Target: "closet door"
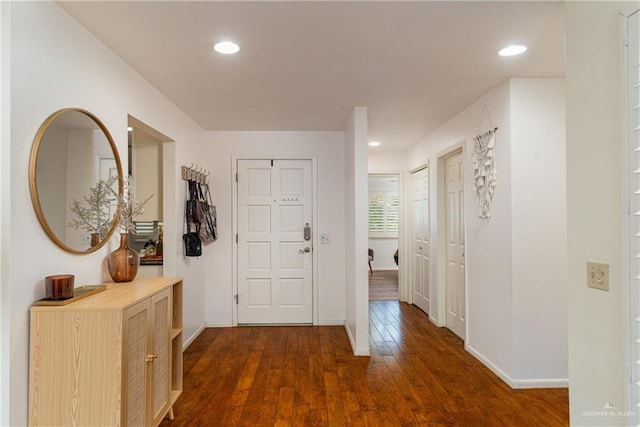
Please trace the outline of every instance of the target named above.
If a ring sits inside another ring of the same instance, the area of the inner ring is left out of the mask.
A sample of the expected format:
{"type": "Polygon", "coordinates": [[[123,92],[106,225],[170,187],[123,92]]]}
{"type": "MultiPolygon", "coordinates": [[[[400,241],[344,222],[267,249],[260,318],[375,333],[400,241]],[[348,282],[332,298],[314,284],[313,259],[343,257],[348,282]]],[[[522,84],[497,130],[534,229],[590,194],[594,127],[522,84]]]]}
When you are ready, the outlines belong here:
{"type": "Polygon", "coordinates": [[[424,168],[411,174],[412,190],[412,204],[413,218],[411,232],[412,252],[411,271],[412,297],[413,303],[426,313],[430,312],[430,297],[429,274],[430,258],[429,219],[429,168],[424,168]]]}

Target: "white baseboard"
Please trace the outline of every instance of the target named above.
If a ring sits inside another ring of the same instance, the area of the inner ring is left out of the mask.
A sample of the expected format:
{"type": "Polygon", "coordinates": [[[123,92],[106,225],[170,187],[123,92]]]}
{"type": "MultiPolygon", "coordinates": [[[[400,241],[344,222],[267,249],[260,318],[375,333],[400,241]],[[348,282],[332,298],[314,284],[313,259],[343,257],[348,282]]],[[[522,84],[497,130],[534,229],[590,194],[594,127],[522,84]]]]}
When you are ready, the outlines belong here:
{"type": "Polygon", "coordinates": [[[487,358],[472,347],[465,343],[465,350],[467,351],[476,358],[513,389],[553,388],[569,388],[569,383],[568,379],[533,379],[517,380],[512,378],[495,365],[487,358]]]}
{"type": "Polygon", "coordinates": [[[355,349],[354,351],[354,355],[357,356],[370,356],[370,350],[367,346],[367,348],[363,348],[355,349]]]}
{"type": "Polygon", "coordinates": [[[190,344],[201,334],[206,327],[206,325],[204,324],[194,332],[194,334],[183,342],[183,351],[187,349],[190,344]]]}
{"type": "Polygon", "coordinates": [[[206,327],[209,328],[217,328],[228,327],[232,327],[234,326],[232,322],[217,323],[207,322],[206,323],[206,327]]]}
{"type": "Polygon", "coordinates": [[[534,379],[532,380],[514,380],[513,388],[520,389],[547,388],[569,388],[569,379],[534,379]]]}
{"type": "Polygon", "coordinates": [[[351,333],[351,332],[348,326],[345,321],[344,327],[345,329],[349,340],[352,348],[354,351],[354,355],[355,353],[356,346],[355,344],[355,340],[351,333]]]}
{"type": "Polygon", "coordinates": [[[348,336],[353,352],[355,356],[370,356],[370,351],[369,347],[364,348],[360,348],[356,347],[355,340],[348,326],[345,324],[344,326],[348,336]]]}
{"type": "Polygon", "coordinates": [[[471,354],[488,368],[495,374],[512,388],[514,388],[514,383],[513,379],[499,368],[483,355],[477,351],[472,347],[465,342],[465,350],[471,354]]]}
{"type": "Polygon", "coordinates": [[[318,320],[317,325],[318,326],[343,326],[345,325],[345,321],[343,320],[318,320]]]}

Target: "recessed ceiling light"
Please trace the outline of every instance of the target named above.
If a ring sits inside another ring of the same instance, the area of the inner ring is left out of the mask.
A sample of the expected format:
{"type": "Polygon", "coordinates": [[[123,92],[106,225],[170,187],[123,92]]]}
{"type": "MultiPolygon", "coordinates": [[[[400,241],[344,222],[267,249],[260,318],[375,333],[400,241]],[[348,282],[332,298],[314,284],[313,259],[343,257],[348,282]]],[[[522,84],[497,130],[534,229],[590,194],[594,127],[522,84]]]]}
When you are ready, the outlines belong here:
{"type": "Polygon", "coordinates": [[[501,56],[505,57],[519,55],[523,53],[527,50],[527,46],[525,45],[520,44],[516,45],[510,45],[501,49],[498,53],[499,56],[501,56]]]}
{"type": "Polygon", "coordinates": [[[238,53],[240,49],[239,45],[233,42],[229,41],[223,41],[215,44],[214,47],[215,51],[222,54],[233,54],[238,53]]]}
{"type": "Polygon", "coordinates": [[[376,147],[381,145],[381,143],[377,141],[372,141],[367,144],[372,147],[376,147]]]}

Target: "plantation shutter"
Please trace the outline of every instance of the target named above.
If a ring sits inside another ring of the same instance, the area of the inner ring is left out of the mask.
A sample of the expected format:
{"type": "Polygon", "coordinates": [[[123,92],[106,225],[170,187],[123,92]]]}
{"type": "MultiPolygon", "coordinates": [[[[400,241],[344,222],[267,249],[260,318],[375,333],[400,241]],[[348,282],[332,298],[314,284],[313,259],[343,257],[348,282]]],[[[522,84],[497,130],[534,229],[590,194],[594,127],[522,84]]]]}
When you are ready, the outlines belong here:
{"type": "Polygon", "coordinates": [[[386,232],[391,233],[398,233],[398,220],[399,198],[397,194],[391,194],[387,193],[386,199],[385,220],[386,232]]]}
{"type": "Polygon", "coordinates": [[[378,191],[380,192],[369,192],[369,238],[397,238],[398,229],[399,209],[399,198],[397,193],[393,192],[378,191]]]}
{"type": "Polygon", "coordinates": [[[629,156],[630,177],[629,188],[629,210],[630,216],[629,227],[630,235],[629,242],[630,300],[631,366],[631,396],[633,404],[634,420],[632,425],[638,425],[640,418],[640,262],[640,45],[640,10],[628,17],[626,38],[627,44],[627,97],[629,156]]]}
{"type": "Polygon", "coordinates": [[[369,233],[384,233],[384,193],[369,193],[369,233]]]}

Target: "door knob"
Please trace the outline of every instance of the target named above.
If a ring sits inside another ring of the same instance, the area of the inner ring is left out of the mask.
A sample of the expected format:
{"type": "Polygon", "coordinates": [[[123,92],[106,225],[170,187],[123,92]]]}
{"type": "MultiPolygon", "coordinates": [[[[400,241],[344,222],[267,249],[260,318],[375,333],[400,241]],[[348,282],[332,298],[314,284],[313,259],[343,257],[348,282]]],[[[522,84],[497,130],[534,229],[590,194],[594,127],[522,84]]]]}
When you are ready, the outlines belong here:
{"type": "Polygon", "coordinates": [[[311,251],[310,247],[306,247],[302,249],[299,249],[299,253],[302,254],[307,253],[311,251]]]}

